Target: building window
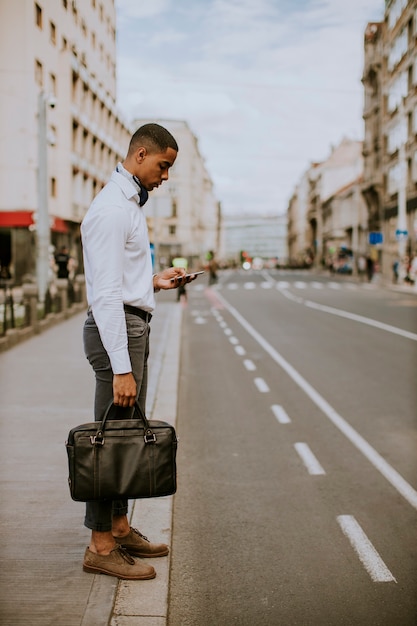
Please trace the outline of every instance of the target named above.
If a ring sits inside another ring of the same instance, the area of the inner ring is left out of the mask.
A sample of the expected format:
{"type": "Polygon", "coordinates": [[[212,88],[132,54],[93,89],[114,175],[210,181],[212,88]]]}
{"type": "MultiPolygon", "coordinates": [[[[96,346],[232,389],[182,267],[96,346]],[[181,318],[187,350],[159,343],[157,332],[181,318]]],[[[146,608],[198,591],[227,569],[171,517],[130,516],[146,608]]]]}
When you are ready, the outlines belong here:
{"type": "Polygon", "coordinates": [[[68,46],[68,42],[66,38],[64,37],[62,37],[62,50],[66,50],[68,46]]]}
{"type": "Polygon", "coordinates": [[[68,4],[67,0],[62,0],[62,4],[64,9],[67,10],[68,6],[68,4]]]}
{"type": "Polygon", "coordinates": [[[176,226],[174,225],[169,225],[169,234],[171,235],[175,235],[176,233],[176,226]]]}
{"type": "Polygon", "coordinates": [[[41,30],[43,26],[42,21],[42,9],[36,2],[35,5],[35,18],[36,24],[41,30]]]}
{"type": "Polygon", "coordinates": [[[55,25],[51,20],[50,25],[50,40],[53,45],[56,45],[56,29],[55,25]]]}
{"type": "Polygon", "coordinates": [[[42,63],[38,60],[35,60],[35,81],[36,83],[39,87],[43,87],[43,67],[42,63]]]}
{"type": "Polygon", "coordinates": [[[56,82],[56,76],[52,73],[51,72],[49,77],[50,87],[50,93],[54,95],[55,96],[57,95],[56,82]]]}
{"type": "Polygon", "coordinates": [[[55,198],[57,195],[57,183],[56,178],[52,177],[51,176],[50,183],[50,193],[51,197],[55,198]]]}

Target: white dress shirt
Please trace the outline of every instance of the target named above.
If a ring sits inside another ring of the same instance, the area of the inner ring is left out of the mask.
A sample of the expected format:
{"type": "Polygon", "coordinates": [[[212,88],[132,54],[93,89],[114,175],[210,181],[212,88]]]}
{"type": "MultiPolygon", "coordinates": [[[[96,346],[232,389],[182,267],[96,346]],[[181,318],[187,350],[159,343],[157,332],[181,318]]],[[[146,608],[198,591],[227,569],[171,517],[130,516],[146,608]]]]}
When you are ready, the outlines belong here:
{"type": "Polygon", "coordinates": [[[152,313],[155,306],[152,272],[152,261],[146,219],[143,210],[138,203],[139,199],[137,186],[121,173],[115,171],[107,184],[94,199],[82,223],[81,228],[87,296],[88,303],[92,310],[104,347],[108,353],[114,374],[128,373],[132,370],[129,358],[125,316],[122,304],[128,304],[152,313]]]}

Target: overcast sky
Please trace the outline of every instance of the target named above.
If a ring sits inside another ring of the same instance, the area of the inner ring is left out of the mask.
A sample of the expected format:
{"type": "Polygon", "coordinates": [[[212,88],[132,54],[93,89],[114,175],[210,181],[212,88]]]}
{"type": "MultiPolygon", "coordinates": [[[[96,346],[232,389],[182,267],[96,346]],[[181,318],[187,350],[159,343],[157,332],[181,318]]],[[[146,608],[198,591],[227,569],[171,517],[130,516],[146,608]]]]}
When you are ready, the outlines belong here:
{"type": "Polygon", "coordinates": [[[363,139],[362,103],[363,37],[366,22],[383,20],[384,0],[116,0],[117,22],[117,38],[118,106],[129,120],[137,118],[186,120],[198,140],[200,150],[214,184],[216,198],[221,202],[224,214],[285,213],[296,184],[311,162],[325,159],[333,146],[346,136],[356,139],[363,139]]]}

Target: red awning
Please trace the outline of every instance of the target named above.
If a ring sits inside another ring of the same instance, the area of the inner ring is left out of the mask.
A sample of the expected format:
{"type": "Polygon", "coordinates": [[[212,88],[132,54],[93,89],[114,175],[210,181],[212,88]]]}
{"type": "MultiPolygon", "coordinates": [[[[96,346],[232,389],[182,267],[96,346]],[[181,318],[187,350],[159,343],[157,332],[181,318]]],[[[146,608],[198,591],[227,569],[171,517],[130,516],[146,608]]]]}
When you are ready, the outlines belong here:
{"type": "Polygon", "coordinates": [[[19,211],[0,211],[0,228],[21,227],[28,227],[34,223],[33,218],[33,211],[19,211]]]}
{"type": "MultiPolygon", "coordinates": [[[[19,211],[0,211],[0,228],[7,228],[28,227],[34,224],[33,215],[34,211],[27,211],[21,210],[19,211]]],[[[51,216],[51,229],[53,232],[66,233],[69,231],[68,223],[60,217],[51,216]]]]}

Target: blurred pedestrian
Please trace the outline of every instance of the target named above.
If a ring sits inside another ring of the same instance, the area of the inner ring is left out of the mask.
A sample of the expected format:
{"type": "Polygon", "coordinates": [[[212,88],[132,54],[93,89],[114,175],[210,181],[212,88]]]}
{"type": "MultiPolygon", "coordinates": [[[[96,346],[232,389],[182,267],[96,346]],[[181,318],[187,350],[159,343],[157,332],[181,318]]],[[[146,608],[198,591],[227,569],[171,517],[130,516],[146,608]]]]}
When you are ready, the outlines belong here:
{"type": "Polygon", "coordinates": [[[208,259],[209,281],[209,285],[216,284],[218,279],[217,272],[218,267],[214,252],[210,250],[208,254],[208,259]]]}
{"type": "Polygon", "coordinates": [[[366,269],[368,281],[371,282],[373,278],[374,272],[374,262],[373,260],[369,255],[366,259],[366,269]]]}
{"type": "Polygon", "coordinates": [[[57,269],[57,278],[61,279],[64,278],[68,279],[69,275],[69,265],[70,257],[68,249],[66,246],[62,246],[59,251],[55,254],[54,258],[57,269]]]}
{"type": "MultiPolygon", "coordinates": [[[[154,291],[178,287],[186,271],[182,268],[168,268],[152,276],[152,260],[145,215],[142,208],[148,198],[148,193],[168,179],[168,172],[176,160],[178,149],[177,142],[168,130],[157,124],[146,124],[133,133],[125,161],[118,164],[109,181],[96,197],[88,210],[81,226],[88,305],[89,309],[84,328],[84,346],[86,355],[96,375],[95,404],[95,419],[100,420],[111,400],[118,409],[115,419],[126,419],[132,416],[135,400],[145,412],[147,385],[147,361],[149,349],[149,325],[155,305],[154,291]]],[[[162,557],[169,553],[168,545],[152,543],[137,530],[130,527],[128,520],[128,501],[122,500],[115,502],[107,501],[87,502],[84,525],[91,530],[91,539],[85,554],[83,567],[86,572],[101,573],[125,579],[149,579],[155,576],[155,568],[133,557],[162,557]]]]}
{"type": "MultiPolygon", "coordinates": [[[[184,257],[175,257],[172,262],[173,267],[178,267],[183,268],[187,272],[188,266],[188,260],[184,257]]],[[[185,284],[181,283],[178,288],[177,293],[177,301],[180,301],[182,297],[187,302],[187,293],[185,284]]]]}

